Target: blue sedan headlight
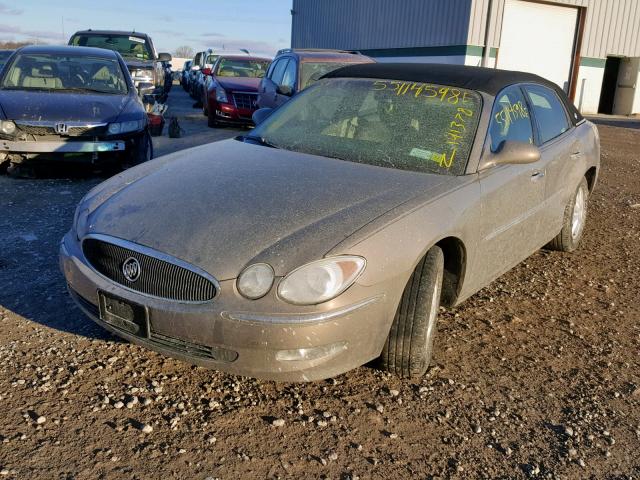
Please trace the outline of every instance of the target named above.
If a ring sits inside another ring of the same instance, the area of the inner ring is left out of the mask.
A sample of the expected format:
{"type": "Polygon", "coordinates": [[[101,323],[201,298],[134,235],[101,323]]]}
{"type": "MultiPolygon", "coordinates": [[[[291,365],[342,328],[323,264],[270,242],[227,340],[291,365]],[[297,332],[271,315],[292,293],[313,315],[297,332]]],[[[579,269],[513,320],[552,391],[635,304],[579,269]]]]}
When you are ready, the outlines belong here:
{"type": "Polygon", "coordinates": [[[108,134],[113,135],[128,133],[138,131],[143,129],[145,124],[144,120],[136,120],[138,121],[116,122],[109,124],[108,129],[108,134]]]}

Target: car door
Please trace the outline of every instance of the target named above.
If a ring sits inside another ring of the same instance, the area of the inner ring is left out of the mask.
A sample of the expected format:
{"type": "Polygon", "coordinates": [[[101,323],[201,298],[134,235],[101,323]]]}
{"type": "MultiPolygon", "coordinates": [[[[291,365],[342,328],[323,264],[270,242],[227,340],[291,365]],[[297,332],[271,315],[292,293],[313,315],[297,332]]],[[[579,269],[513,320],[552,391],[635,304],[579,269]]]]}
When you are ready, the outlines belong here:
{"type": "Polygon", "coordinates": [[[290,59],[290,57],[282,57],[275,61],[267,75],[262,81],[263,89],[260,93],[259,104],[260,108],[275,108],[278,106],[277,101],[278,96],[277,89],[278,86],[281,82],[290,59]]]}
{"type": "MultiPolygon", "coordinates": [[[[478,173],[481,190],[481,210],[482,220],[478,246],[479,252],[476,269],[480,274],[482,284],[486,284],[527,257],[542,246],[539,228],[539,224],[544,215],[545,179],[545,161],[541,159],[533,164],[510,164],[496,165],[478,173]]],[[[536,135],[524,93],[519,85],[504,88],[496,97],[492,110],[484,155],[490,155],[499,151],[505,140],[536,143],[536,135]]]]}
{"type": "Polygon", "coordinates": [[[570,181],[576,175],[571,175],[575,164],[580,160],[581,148],[566,110],[557,93],[545,86],[532,84],[523,86],[538,133],[542,159],[546,173],[544,218],[540,226],[544,238],[550,240],[558,234],[562,227],[564,212],[566,206],[577,185],[572,185],[570,181]]]}

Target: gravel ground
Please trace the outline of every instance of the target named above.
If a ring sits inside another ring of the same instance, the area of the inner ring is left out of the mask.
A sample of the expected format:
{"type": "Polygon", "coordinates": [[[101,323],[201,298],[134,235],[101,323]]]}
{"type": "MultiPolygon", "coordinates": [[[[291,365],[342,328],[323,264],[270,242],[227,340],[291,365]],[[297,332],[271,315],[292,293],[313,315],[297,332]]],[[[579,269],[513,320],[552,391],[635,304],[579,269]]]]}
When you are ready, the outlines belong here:
{"type": "Polygon", "coordinates": [[[602,125],[602,176],[591,201],[590,217],[582,248],[574,254],[540,251],[456,309],[442,312],[434,365],[422,380],[404,381],[365,366],[331,380],[307,384],[280,384],[227,375],[176,361],[118,340],[90,322],[72,305],[57,266],[57,244],[69,226],[76,202],[99,178],[20,180],[0,176],[0,229],[4,233],[0,269],[0,477],[40,479],[151,478],[451,478],[564,478],[631,479],[640,477],[640,235],[639,130],[602,125]]]}

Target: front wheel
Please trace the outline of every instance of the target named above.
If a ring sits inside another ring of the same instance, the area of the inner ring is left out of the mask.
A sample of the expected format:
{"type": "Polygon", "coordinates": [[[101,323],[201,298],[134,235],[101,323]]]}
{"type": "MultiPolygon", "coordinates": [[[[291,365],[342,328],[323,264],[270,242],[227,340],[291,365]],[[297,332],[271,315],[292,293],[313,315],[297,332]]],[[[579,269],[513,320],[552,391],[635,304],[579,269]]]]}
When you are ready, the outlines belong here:
{"type": "Polygon", "coordinates": [[[394,318],[392,326],[379,360],[381,368],[402,377],[420,377],[426,372],[432,358],[441,293],[444,265],[444,255],[440,247],[432,247],[425,256],[418,264],[405,288],[394,318]]]}
{"type": "Polygon", "coordinates": [[[587,217],[589,191],[587,181],[583,178],[572,198],[570,202],[565,209],[562,229],[560,233],[548,244],[548,248],[555,250],[566,252],[574,251],[578,247],[583,235],[587,217]]]}
{"type": "Polygon", "coordinates": [[[216,113],[210,109],[208,109],[207,114],[207,121],[208,127],[213,128],[220,126],[220,124],[216,117],[216,113]]]}
{"type": "Polygon", "coordinates": [[[123,168],[129,168],[140,164],[150,160],[153,158],[153,145],[150,133],[146,130],[142,136],[137,140],[134,148],[128,158],[123,164],[123,168]]]}

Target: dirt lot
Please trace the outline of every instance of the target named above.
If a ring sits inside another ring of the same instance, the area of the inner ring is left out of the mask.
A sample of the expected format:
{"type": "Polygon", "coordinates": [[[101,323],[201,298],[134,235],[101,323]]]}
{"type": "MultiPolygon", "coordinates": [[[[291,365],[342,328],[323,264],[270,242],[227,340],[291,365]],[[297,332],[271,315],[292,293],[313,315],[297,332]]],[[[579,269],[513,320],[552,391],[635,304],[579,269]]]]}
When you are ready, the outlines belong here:
{"type": "Polygon", "coordinates": [[[306,384],[279,384],[226,375],[165,358],[112,337],[83,317],[68,298],[57,264],[57,243],[69,226],[75,204],[98,178],[18,180],[0,176],[0,226],[3,237],[0,267],[0,475],[10,478],[150,478],[509,478],[569,478],[640,479],[640,181],[640,129],[601,126],[603,165],[600,183],[591,199],[589,224],[582,248],[574,254],[541,251],[459,307],[442,314],[434,366],[421,381],[403,381],[365,366],[329,381],[306,384]]]}

